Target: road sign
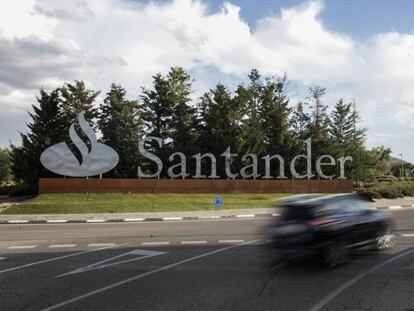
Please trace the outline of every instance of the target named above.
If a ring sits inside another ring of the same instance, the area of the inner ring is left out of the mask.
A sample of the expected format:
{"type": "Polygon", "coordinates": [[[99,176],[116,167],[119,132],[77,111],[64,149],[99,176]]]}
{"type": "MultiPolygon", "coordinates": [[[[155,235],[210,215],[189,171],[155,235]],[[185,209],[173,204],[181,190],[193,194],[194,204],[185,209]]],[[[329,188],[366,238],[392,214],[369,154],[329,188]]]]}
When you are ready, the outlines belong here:
{"type": "Polygon", "coordinates": [[[218,208],[222,207],[224,203],[224,199],[222,197],[218,196],[214,198],[213,203],[216,208],[218,208]]]}

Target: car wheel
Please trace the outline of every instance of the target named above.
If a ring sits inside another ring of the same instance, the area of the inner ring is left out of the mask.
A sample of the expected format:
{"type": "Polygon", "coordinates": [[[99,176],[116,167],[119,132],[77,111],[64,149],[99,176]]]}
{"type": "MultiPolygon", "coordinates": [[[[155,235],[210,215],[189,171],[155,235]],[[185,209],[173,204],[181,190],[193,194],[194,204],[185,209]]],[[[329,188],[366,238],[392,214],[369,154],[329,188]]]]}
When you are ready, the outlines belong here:
{"type": "Polygon", "coordinates": [[[394,244],[394,240],[395,236],[391,233],[389,229],[385,230],[381,230],[378,234],[375,243],[375,250],[382,251],[380,250],[385,250],[391,248],[394,244]]]}
{"type": "Polygon", "coordinates": [[[323,249],[322,259],[322,263],[325,267],[329,268],[333,268],[339,265],[344,264],[350,261],[350,251],[346,244],[347,243],[339,242],[331,245],[324,250],[323,249]]]}

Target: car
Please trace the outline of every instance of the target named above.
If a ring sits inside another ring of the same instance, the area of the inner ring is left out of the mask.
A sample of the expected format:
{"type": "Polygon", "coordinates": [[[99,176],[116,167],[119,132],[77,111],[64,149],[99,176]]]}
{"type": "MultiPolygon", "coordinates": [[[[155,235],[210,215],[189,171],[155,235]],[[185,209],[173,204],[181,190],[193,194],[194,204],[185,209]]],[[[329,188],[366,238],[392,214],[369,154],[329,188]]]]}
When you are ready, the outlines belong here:
{"type": "Polygon", "coordinates": [[[394,238],[392,233],[393,219],[388,213],[371,208],[363,199],[356,195],[350,194],[348,195],[305,195],[289,198],[279,203],[282,210],[280,216],[271,221],[266,227],[270,249],[279,263],[295,258],[312,257],[318,258],[327,268],[332,268],[349,261],[352,250],[368,246],[377,250],[382,250],[392,247],[394,238]]]}

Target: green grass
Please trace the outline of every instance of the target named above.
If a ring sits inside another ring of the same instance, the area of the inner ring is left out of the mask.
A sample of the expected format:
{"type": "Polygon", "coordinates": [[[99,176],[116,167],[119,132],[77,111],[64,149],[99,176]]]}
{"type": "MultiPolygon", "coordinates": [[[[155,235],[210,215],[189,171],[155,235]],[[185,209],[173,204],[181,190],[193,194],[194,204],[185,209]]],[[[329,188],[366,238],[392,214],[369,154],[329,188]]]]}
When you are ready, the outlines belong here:
{"type": "MultiPolygon", "coordinates": [[[[216,209],[213,204],[214,194],[112,194],[107,193],[103,194],[48,194],[40,195],[33,199],[7,209],[0,214],[58,214],[81,213],[121,213],[144,212],[162,212],[185,211],[204,211],[216,209]]],[[[268,208],[273,207],[278,200],[291,194],[223,194],[224,204],[220,209],[268,208]]]]}

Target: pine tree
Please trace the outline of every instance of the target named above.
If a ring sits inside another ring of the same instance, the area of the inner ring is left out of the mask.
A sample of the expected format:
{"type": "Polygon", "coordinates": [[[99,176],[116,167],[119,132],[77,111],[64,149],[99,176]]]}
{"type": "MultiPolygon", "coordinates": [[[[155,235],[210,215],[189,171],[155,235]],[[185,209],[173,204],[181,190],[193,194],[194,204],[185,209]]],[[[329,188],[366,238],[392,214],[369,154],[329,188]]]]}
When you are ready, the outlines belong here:
{"type": "Polygon", "coordinates": [[[10,150],[7,148],[0,148],[0,186],[4,184],[6,184],[11,181],[11,163],[10,150]]]}
{"type": "Polygon", "coordinates": [[[94,102],[96,98],[100,92],[91,90],[86,88],[85,83],[82,81],[75,80],[73,84],[69,83],[65,83],[63,87],[61,87],[62,103],[62,108],[64,113],[67,120],[67,126],[75,122],[77,114],[82,111],[84,111],[86,120],[91,120],[97,117],[97,110],[94,106],[94,102]]]}
{"type": "Polygon", "coordinates": [[[32,105],[33,113],[29,113],[32,120],[28,125],[29,131],[26,133],[21,133],[22,144],[19,146],[11,145],[12,171],[14,177],[16,181],[36,188],[39,177],[47,177],[56,175],[42,167],[40,160],[40,155],[46,148],[54,144],[64,141],[67,135],[67,129],[64,122],[65,118],[62,112],[60,105],[59,91],[55,90],[49,93],[41,89],[39,98],[37,96],[38,106],[32,105]]]}
{"type": "MultiPolygon", "coordinates": [[[[218,155],[222,154],[228,146],[232,153],[237,153],[240,144],[238,140],[241,130],[241,123],[243,113],[238,101],[233,98],[229,90],[222,84],[218,84],[215,88],[204,94],[200,99],[198,104],[200,119],[200,124],[199,128],[200,134],[199,144],[203,153],[209,152],[218,155]]],[[[226,176],[223,161],[217,162],[217,169],[218,175],[222,177],[226,176]]],[[[232,164],[235,172],[241,166],[236,159],[232,164]]]]}
{"type": "Polygon", "coordinates": [[[290,124],[294,133],[294,137],[296,141],[303,141],[310,137],[310,120],[311,120],[309,115],[304,109],[304,104],[301,102],[299,102],[292,112],[292,116],[290,122],[290,124]]]}
{"type": "Polygon", "coordinates": [[[126,90],[119,85],[112,84],[109,92],[108,92],[103,104],[100,105],[98,124],[102,134],[102,142],[114,148],[119,153],[119,162],[117,166],[110,174],[114,177],[132,178],[136,177],[140,158],[138,150],[138,143],[143,134],[143,122],[141,118],[141,110],[138,101],[126,100],[126,90]]]}
{"type": "MultiPolygon", "coordinates": [[[[149,89],[143,88],[141,98],[143,105],[143,118],[149,135],[159,137],[164,140],[163,148],[157,152],[163,163],[169,163],[169,155],[173,150],[191,154],[196,148],[196,109],[191,106],[190,98],[191,90],[191,80],[189,75],[180,67],[173,67],[166,76],[158,74],[153,77],[153,89],[149,89]]],[[[165,166],[161,176],[166,177],[167,175],[165,166]]],[[[154,151],[158,149],[157,146],[153,146],[154,151]]],[[[151,167],[146,168],[151,170],[151,167]]]]}

